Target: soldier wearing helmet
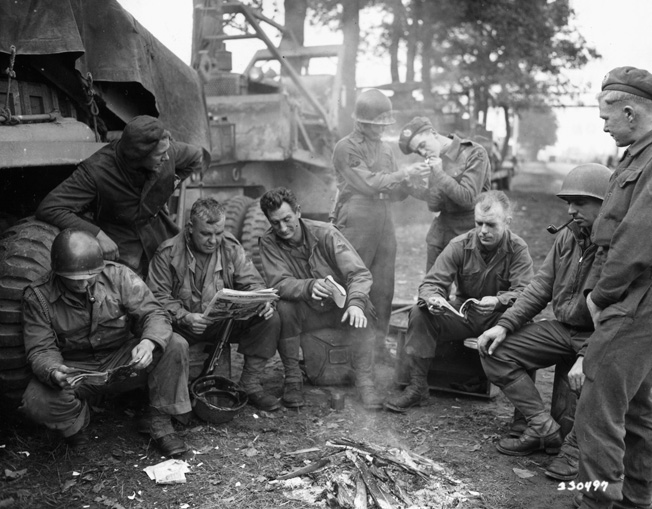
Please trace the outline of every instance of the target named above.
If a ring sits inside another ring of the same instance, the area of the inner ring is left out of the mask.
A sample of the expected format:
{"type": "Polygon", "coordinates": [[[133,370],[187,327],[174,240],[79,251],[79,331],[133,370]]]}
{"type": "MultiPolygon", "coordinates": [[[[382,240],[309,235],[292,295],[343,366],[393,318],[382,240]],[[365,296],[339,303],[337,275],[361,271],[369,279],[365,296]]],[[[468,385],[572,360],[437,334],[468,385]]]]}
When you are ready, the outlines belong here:
{"type": "Polygon", "coordinates": [[[410,180],[428,177],[429,169],[415,166],[399,170],[390,146],[381,140],[385,127],[394,123],[391,100],[379,90],[371,89],[360,94],[356,101],[354,114],[355,124],[354,131],[339,141],[334,149],[333,162],[337,180],[338,198],[334,214],[334,222],[354,247],[374,277],[370,297],[378,318],[377,327],[378,347],[383,346],[388,326],[394,289],[395,258],[397,245],[390,207],[390,202],[404,199],[416,190],[410,180]]]}
{"type": "Polygon", "coordinates": [[[187,342],[180,336],[173,334],[168,316],[142,280],[126,266],[103,260],[101,245],[94,236],[83,230],[64,230],[54,240],[51,251],[51,274],[26,288],[23,306],[24,340],[27,357],[35,377],[30,382],[23,397],[22,409],[29,418],[59,432],[71,447],[80,446],[88,442],[86,431],[90,416],[88,399],[101,394],[122,392],[141,386],[149,387],[150,402],[148,431],[165,456],[175,456],[186,451],[185,443],[174,433],[170,417],[191,411],[187,385],[189,360],[187,342]],[[85,382],[71,384],[70,377],[81,369],[103,372],[131,363],[131,376],[117,384],[98,385],[85,382]]]}
{"type": "Polygon", "coordinates": [[[588,340],[594,329],[584,293],[597,248],[591,241],[591,229],[599,213],[611,173],[610,169],[598,164],[585,164],[576,167],[567,175],[557,196],[567,203],[572,222],[560,231],[541,268],[510,309],[505,312],[494,327],[484,332],[477,340],[484,370],[489,380],[499,388],[525,417],[528,425],[519,438],[502,438],[497,445],[498,451],[506,455],[523,456],[543,449],[550,455],[562,451],[548,467],[545,474],[559,480],[572,480],[578,473],[578,454],[574,431],[569,432],[563,445],[560,426],[546,409],[539,393],[527,372],[557,364],[557,370],[561,365],[572,366],[567,376],[572,389],[579,392],[584,380],[582,366],[588,340]],[[530,323],[548,304],[552,304],[555,319],[530,323]]]}
{"type": "Polygon", "coordinates": [[[427,117],[415,117],[402,128],[399,138],[399,148],[405,154],[417,153],[426,159],[424,164],[430,171],[427,188],[421,189],[416,197],[427,202],[429,210],[440,213],[434,218],[426,237],[427,250],[426,273],[430,270],[438,256],[453,238],[466,232],[474,227],[474,201],[481,192],[489,190],[491,186],[491,173],[489,156],[481,145],[470,140],[463,139],[454,134],[445,136],[436,131],[427,117]]]}

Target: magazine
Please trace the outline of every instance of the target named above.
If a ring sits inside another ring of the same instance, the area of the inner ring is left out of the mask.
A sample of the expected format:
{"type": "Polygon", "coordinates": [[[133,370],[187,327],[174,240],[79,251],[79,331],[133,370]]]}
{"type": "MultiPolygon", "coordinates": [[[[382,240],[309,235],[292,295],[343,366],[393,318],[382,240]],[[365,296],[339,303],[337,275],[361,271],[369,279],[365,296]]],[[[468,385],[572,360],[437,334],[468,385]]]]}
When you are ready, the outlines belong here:
{"type": "Polygon", "coordinates": [[[346,302],[346,298],[347,294],[345,289],[339,284],[335,281],[331,275],[327,275],[325,279],[327,285],[331,292],[331,297],[335,303],[339,308],[343,308],[346,302]]]}
{"type": "Polygon", "coordinates": [[[73,388],[83,383],[87,385],[108,385],[114,383],[123,381],[131,377],[137,376],[138,372],[133,366],[137,363],[133,362],[126,365],[119,366],[106,371],[96,371],[80,368],[74,368],[74,371],[66,375],[66,380],[73,388]]]}
{"type": "Polygon", "coordinates": [[[251,291],[243,291],[228,289],[225,288],[217,292],[211,300],[204,311],[203,316],[214,321],[219,321],[228,319],[243,320],[250,318],[256,315],[260,306],[266,303],[275,301],[279,299],[276,289],[270,288],[251,291]]]}
{"type": "Polygon", "coordinates": [[[481,302],[477,299],[473,298],[470,298],[464,301],[458,310],[453,307],[448,301],[444,300],[440,301],[443,304],[440,306],[428,306],[429,310],[436,309],[446,309],[450,311],[456,315],[462,318],[467,318],[468,308],[474,304],[478,304],[481,302]]]}

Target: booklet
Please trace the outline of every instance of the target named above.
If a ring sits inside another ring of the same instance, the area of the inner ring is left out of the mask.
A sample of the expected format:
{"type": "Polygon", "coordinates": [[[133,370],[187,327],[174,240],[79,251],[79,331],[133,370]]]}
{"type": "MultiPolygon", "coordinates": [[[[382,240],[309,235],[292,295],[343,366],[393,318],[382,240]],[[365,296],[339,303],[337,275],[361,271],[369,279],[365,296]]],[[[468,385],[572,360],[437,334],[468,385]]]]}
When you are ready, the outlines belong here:
{"type": "Polygon", "coordinates": [[[244,320],[256,315],[260,306],[268,302],[273,302],[279,299],[276,289],[270,288],[251,291],[243,291],[228,289],[225,288],[217,292],[207,306],[203,314],[207,318],[214,321],[219,321],[229,319],[244,320]]]}
{"type": "MultiPolygon", "coordinates": [[[[467,318],[468,308],[474,304],[478,304],[481,302],[477,299],[473,298],[470,298],[464,301],[458,310],[453,307],[448,301],[443,301],[443,304],[439,308],[447,309],[456,315],[462,318],[467,318]]],[[[436,308],[436,306],[430,306],[429,304],[428,308],[431,309],[436,308]]]]}
{"type": "Polygon", "coordinates": [[[346,302],[346,298],[347,294],[345,289],[339,284],[335,281],[331,275],[327,275],[325,279],[326,283],[330,290],[332,299],[339,308],[343,308],[346,302]]]}
{"type": "Polygon", "coordinates": [[[104,372],[91,370],[80,368],[75,368],[74,372],[69,373],[65,376],[67,381],[73,388],[83,383],[87,385],[108,385],[114,383],[123,381],[131,377],[137,376],[138,372],[134,367],[135,363],[129,363],[129,364],[116,367],[104,372]]]}

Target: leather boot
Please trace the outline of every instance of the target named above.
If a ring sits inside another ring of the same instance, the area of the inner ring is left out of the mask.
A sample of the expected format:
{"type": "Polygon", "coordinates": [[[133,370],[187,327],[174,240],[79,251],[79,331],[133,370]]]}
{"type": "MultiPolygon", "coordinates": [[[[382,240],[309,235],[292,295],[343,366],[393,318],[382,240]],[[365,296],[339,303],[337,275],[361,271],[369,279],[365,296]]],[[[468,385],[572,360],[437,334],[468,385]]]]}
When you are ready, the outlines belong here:
{"type": "Polygon", "coordinates": [[[264,391],[261,382],[262,373],[267,363],[267,359],[253,356],[245,355],[244,365],[240,380],[240,384],[248,396],[249,404],[263,411],[271,412],[279,409],[281,406],[280,400],[264,391]]]}
{"type": "Polygon", "coordinates": [[[417,357],[410,355],[409,360],[410,383],[401,394],[387,399],[384,403],[384,408],[391,411],[403,413],[408,409],[420,405],[426,401],[429,395],[429,390],[427,377],[431,359],[417,357]]]}
{"type": "Polygon", "coordinates": [[[579,462],[579,451],[577,446],[574,427],[566,437],[564,441],[559,454],[554,458],[545,471],[545,475],[551,478],[562,481],[569,481],[574,479],[578,476],[579,462]]]}
{"type": "Polygon", "coordinates": [[[513,418],[509,430],[509,436],[512,437],[517,438],[521,436],[527,427],[527,421],[524,415],[515,407],[513,418]]]}
{"type": "Polygon", "coordinates": [[[284,369],[286,385],[293,384],[303,384],[303,374],[300,368],[300,337],[297,336],[279,339],[278,350],[284,369]]]}
{"type": "Polygon", "coordinates": [[[527,455],[543,449],[547,454],[558,454],[562,441],[559,426],[545,410],[541,397],[532,380],[528,375],[523,375],[514,382],[502,388],[503,394],[523,413],[529,425],[519,438],[503,438],[496,446],[499,452],[510,455],[519,456],[527,455]]]}
{"type": "Polygon", "coordinates": [[[302,383],[285,383],[284,390],[282,400],[283,405],[289,408],[299,408],[305,406],[305,400],[302,391],[302,383]]]}
{"type": "Polygon", "coordinates": [[[356,347],[353,353],[352,364],[355,371],[355,384],[363,406],[366,410],[377,410],[382,408],[382,398],[376,393],[373,370],[374,365],[373,360],[374,344],[373,342],[374,338],[373,334],[367,334],[364,341],[356,347]]]}
{"type": "Polygon", "coordinates": [[[171,421],[171,416],[163,413],[151,406],[149,410],[150,416],[149,422],[150,430],[150,435],[165,457],[174,457],[182,454],[187,451],[187,447],[184,441],[179,438],[175,431],[171,421]]]}

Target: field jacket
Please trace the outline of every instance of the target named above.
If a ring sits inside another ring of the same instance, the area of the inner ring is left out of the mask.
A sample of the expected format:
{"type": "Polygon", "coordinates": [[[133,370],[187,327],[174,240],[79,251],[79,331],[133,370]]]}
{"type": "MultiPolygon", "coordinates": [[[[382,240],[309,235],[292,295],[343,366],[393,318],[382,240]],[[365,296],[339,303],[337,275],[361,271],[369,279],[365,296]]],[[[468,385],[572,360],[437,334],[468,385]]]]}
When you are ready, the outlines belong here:
{"type": "Polygon", "coordinates": [[[270,286],[278,289],[281,299],[312,302],[312,289],[316,279],[322,279],[329,275],[347,290],[347,298],[346,307],[353,305],[365,310],[368,304],[368,298],[372,283],[372,276],[353,247],[335,227],[327,223],[300,218],[303,238],[310,252],[309,265],[313,278],[305,279],[296,276],[299,272],[297,263],[291,255],[290,249],[284,241],[277,237],[271,228],[259,239],[260,251],[265,279],[270,286]]]}
{"type": "Polygon", "coordinates": [[[519,296],[513,306],[504,313],[497,323],[512,332],[519,329],[544,309],[550,301],[556,319],[566,325],[580,331],[593,331],[593,325],[584,294],[587,281],[598,247],[590,241],[588,232],[574,225],[571,225],[558,234],[541,267],[531,282],[519,296]]]}
{"type": "Polygon", "coordinates": [[[163,243],[157,251],[150,265],[147,282],[154,295],[170,315],[175,325],[189,313],[202,313],[218,291],[224,288],[246,291],[262,289],[267,286],[239,243],[231,233],[225,231],[221,244],[211,256],[207,263],[207,267],[212,270],[206,276],[200,295],[192,290],[196,263],[195,256],[190,248],[184,231],[163,243]]]}
{"type": "Polygon", "coordinates": [[[452,135],[452,144],[441,154],[442,168],[433,168],[429,179],[428,188],[420,190],[416,197],[426,201],[430,210],[434,212],[440,211],[443,216],[465,214],[473,211],[476,197],[482,192],[491,189],[491,169],[488,155],[485,149],[475,142],[452,135]]]}
{"type": "Polygon", "coordinates": [[[430,296],[439,296],[448,300],[451,285],[454,281],[457,289],[454,301],[458,306],[468,298],[480,299],[486,296],[497,296],[500,302],[500,308],[505,309],[513,304],[516,299],[533,277],[533,263],[525,241],[507,229],[493,257],[488,264],[483,260],[480,249],[480,243],[475,229],[453,239],[439,256],[419,287],[419,305],[424,305],[430,296]]]}
{"type": "Polygon", "coordinates": [[[101,230],[117,244],[119,251],[119,260],[143,276],[146,272],[147,266],[161,242],[175,235],[179,230],[168,215],[167,203],[178,183],[202,168],[202,148],[171,140],[168,152],[169,160],[165,162],[157,173],[128,168],[120,159],[116,150],[117,142],[112,142],[82,162],[72,174],[44,198],[36,212],[36,217],[61,229],[72,228],[85,230],[96,236],[101,230]],[[92,221],[84,216],[85,212],[92,214],[92,221]]]}
{"type": "Polygon", "coordinates": [[[150,340],[163,349],[168,345],[172,332],[170,321],[164,310],[143,281],[131,270],[120,264],[105,261],[105,266],[91,289],[92,303],[84,296],[85,304],[66,290],[58,277],[52,274],[26,288],[23,300],[23,333],[27,358],[36,377],[44,383],[51,384],[50,373],[67,360],[82,360],[102,357],[116,350],[135,336],[150,340]],[[41,304],[35,292],[36,287],[46,301],[41,304]],[[42,305],[47,305],[47,314],[42,305]]]}
{"type": "Polygon", "coordinates": [[[382,193],[387,194],[392,200],[401,200],[407,197],[406,186],[407,173],[398,170],[396,161],[390,146],[381,140],[371,140],[365,137],[356,126],[353,132],[339,141],[335,147],[332,160],[336,176],[337,186],[340,193],[340,201],[344,203],[352,194],[358,194],[370,197],[377,197],[382,193]]]}
{"type": "Polygon", "coordinates": [[[629,146],[617,168],[611,177],[604,201],[592,230],[592,240],[599,248],[587,288],[592,290],[591,297],[594,303],[603,310],[600,320],[605,320],[611,316],[633,316],[641,300],[652,284],[652,233],[650,229],[652,220],[652,130],[629,146]]]}

